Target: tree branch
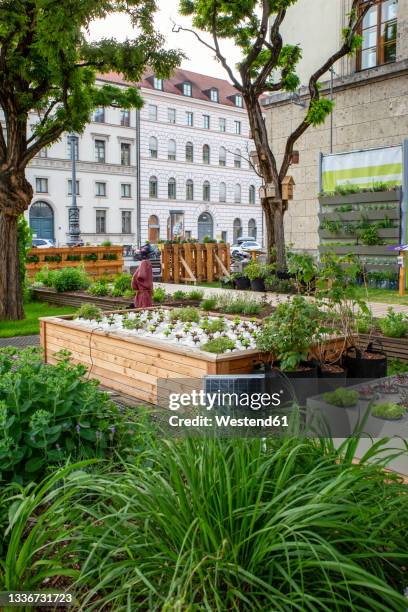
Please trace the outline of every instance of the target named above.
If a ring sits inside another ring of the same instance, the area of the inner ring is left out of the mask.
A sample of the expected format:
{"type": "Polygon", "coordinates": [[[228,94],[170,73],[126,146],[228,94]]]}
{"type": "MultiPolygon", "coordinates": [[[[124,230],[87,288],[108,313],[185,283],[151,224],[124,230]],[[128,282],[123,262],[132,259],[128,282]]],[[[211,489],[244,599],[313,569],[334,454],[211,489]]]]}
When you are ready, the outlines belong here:
{"type": "MultiPolygon", "coordinates": [[[[60,99],[55,99],[50,105],[45,113],[38,126],[36,126],[37,130],[42,128],[45,124],[52,111],[58,103],[62,102],[62,100],[60,99]]],[[[37,137],[37,136],[34,132],[33,134],[28,140],[27,138],[26,145],[29,146],[37,137]]]]}
{"type": "Polygon", "coordinates": [[[348,34],[341,48],[335,53],[310,77],[309,84],[309,92],[310,98],[308,110],[303,120],[298,126],[290,135],[287,142],[279,176],[280,182],[285,177],[289,168],[294,145],[296,142],[310,126],[308,119],[309,113],[314,102],[320,99],[320,94],[318,86],[318,80],[340,59],[352,51],[352,47],[353,39],[365,16],[368,11],[376,2],[376,0],[369,0],[359,14],[357,14],[359,6],[359,0],[353,0],[353,4],[350,13],[348,25],[348,34]]]}
{"type": "Polygon", "coordinates": [[[243,62],[240,63],[240,73],[245,86],[248,77],[250,68],[261,52],[266,39],[268,28],[268,23],[270,11],[270,5],[269,0],[262,0],[262,13],[260,29],[256,40],[246,58],[243,62]]]}
{"type": "MultiPolygon", "coordinates": [[[[258,95],[262,94],[264,90],[266,80],[272,71],[276,67],[283,45],[283,40],[281,35],[279,29],[286,15],[286,10],[281,10],[277,15],[271,28],[270,37],[270,43],[265,40],[265,46],[271,51],[271,58],[265,65],[255,82],[255,85],[258,95]]],[[[281,84],[277,89],[268,89],[271,91],[276,91],[282,88],[281,84]]]]}

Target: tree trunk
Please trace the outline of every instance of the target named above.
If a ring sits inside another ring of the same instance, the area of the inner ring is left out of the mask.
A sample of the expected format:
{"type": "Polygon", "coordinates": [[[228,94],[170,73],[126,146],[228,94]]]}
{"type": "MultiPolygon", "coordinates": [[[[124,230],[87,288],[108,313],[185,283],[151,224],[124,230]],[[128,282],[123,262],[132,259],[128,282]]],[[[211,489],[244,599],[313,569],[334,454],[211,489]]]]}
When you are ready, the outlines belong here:
{"type": "Polygon", "coordinates": [[[265,225],[267,262],[272,262],[275,260],[274,251],[275,244],[274,225],[274,210],[268,202],[263,208],[265,216],[265,225]]]}
{"type": "Polygon", "coordinates": [[[17,227],[18,217],[15,215],[8,215],[0,210],[0,320],[16,320],[24,318],[23,301],[22,289],[19,271],[19,261],[17,237],[17,227]]]}
{"type": "Polygon", "coordinates": [[[283,207],[282,203],[277,204],[274,213],[274,235],[276,251],[276,263],[278,271],[285,271],[287,266],[286,261],[286,251],[285,247],[284,226],[284,218],[283,207]]]}

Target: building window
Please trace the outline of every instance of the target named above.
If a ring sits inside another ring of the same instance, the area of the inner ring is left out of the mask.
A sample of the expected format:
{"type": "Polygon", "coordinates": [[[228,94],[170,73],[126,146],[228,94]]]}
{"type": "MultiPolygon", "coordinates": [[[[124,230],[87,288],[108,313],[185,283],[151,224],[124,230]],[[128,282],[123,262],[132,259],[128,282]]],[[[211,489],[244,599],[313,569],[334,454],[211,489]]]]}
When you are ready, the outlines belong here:
{"type": "Polygon", "coordinates": [[[241,168],[241,154],[240,149],[235,149],[234,156],[234,167],[237,168],[241,168]]]}
{"type": "Polygon", "coordinates": [[[219,186],[219,201],[222,202],[226,202],[226,186],[225,182],[221,182],[219,186]]]}
{"type": "Polygon", "coordinates": [[[96,210],[96,233],[98,234],[102,234],[106,233],[106,210],[96,210]]]}
{"type": "Polygon", "coordinates": [[[223,230],[221,233],[221,240],[225,243],[227,243],[227,231],[223,230]]]}
{"type": "Polygon", "coordinates": [[[176,200],[176,181],[174,178],[170,178],[168,182],[168,199],[176,200]]]}
{"type": "Polygon", "coordinates": [[[234,193],[234,202],[238,204],[239,203],[241,203],[241,188],[240,184],[236,184],[235,186],[234,193]]]}
{"type": "Polygon", "coordinates": [[[236,96],[235,94],[235,104],[237,107],[242,108],[243,106],[243,99],[241,95],[237,94],[236,96]]]}
{"type": "Polygon", "coordinates": [[[131,184],[125,183],[127,184],[121,184],[121,197],[124,198],[131,198],[131,184]]]}
{"type": "Polygon", "coordinates": [[[236,121],[238,120],[234,121],[235,129],[235,134],[241,135],[241,121],[236,121]]]}
{"type": "Polygon", "coordinates": [[[172,139],[170,139],[168,145],[168,159],[171,160],[176,160],[176,141],[172,139]]]}
{"type": "Polygon", "coordinates": [[[121,109],[120,115],[121,117],[120,122],[121,126],[130,127],[130,110],[128,109],[121,109]]]}
{"type": "Polygon", "coordinates": [[[192,95],[192,86],[190,82],[184,82],[183,85],[183,95],[191,97],[192,95]]]}
{"type": "Polygon", "coordinates": [[[99,108],[95,109],[93,117],[94,122],[100,123],[104,123],[105,121],[105,109],[101,107],[102,108],[99,108]]]}
{"type": "Polygon", "coordinates": [[[95,192],[97,197],[106,197],[107,192],[106,189],[106,183],[104,182],[96,182],[95,187],[96,187],[96,191],[95,192]]]}
{"type": "Polygon", "coordinates": [[[163,91],[163,79],[155,77],[153,79],[153,83],[154,89],[163,91]]]}
{"type": "Polygon", "coordinates": [[[203,163],[206,164],[210,164],[210,149],[209,145],[205,144],[203,147],[203,163]]]}
{"type": "Polygon", "coordinates": [[[205,181],[203,184],[203,201],[209,202],[210,200],[210,185],[209,181],[205,181]]]}
{"type": "MultiPolygon", "coordinates": [[[[396,61],[397,18],[398,4],[398,0],[378,0],[375,5],[370,8],[364,17],[361,28],[361,34],[363,39],[362,46],[359,52],[357,63],[359,70],[368,69],[380,65],[396,61]]],[[[366,4],[366,0],[362,0],[360,4],[361,9],[366,4]]]]}
{"type": "Polygon", "coordinates": [[[172,108],[168,108],[168,122],[172,124],[175,124],[176,122],[176,109],[172,108]]]}
{"type": "Polygon", "coordinates": [[[257,231],[256,220],[254,219],[250,219],[248,222],[248,236],[251,237],[256,240],[257,236],[257,231]]]}
{"type": "Polygon", "coordinates": [[[224,118],[219,118],[219,131],[222,132],[226,132],[226,119],[224,118]]]}
{"type": "MultiPolygon", "coordinates": [[[[67,155],[68,159],[72,160],[72,143],[71,138],[68,134],[67,141],[67,155]]],[[[75,159],[78,160],[79,158],[79,143],[77,137],[75,140],[75,159]]]]}
{"type": "Polygon", "coordinates": [[[219,150],[219,165],[222,166],[226,166],[226,151],[225,147],[221,146],[219,150]]]}
{"type": "MultiPolygon", "coordinates": [[[[72,180],[70,179],[68,179],[68,195],[71,196],[72,194],[72,180]]],[[[76,183],[76,195],[80,195],[80,190],[79,180],[77,180],[76,183]]]]}
{"type": "Polygon", "coordinates": [[[155,160],[158,156],[158,146],[157,137],[156,139],[153,135],[149,140],[149,153],[151,158],[155,158],[155,160]]]}
{"type": "Polygon", "coordinates": [[[122,211],[122,233],[125,234],[131,234],[131,211],[122,211]]]}
{"type": "Polygon", "coordinates": [[[97,162],[101,163],[105,163],[106,159],[106,144],[104,140],[95,140],[95,158],[97,162]]]}
{"type": "Polygon", "coordinates": [[[192,180],[190,179],[186,181],[186,200],[191,201],[194,199],[194,184],[192,180]]]}
{"type": "Polygon", "coordinates": [[[203,117],[203,125],[204,129],[210,129],[210,116],[206,114],[204,114],[203,117]]]}
{"type": "Polygon", "coordinates": [[[39,193],[48,193],[48,178],[36,178],[36,192],[39,193]]]}
{"type": "Polygon", "coordinates": [[[242,236],[242,224],[241,219],[237,218],[236,218],[233,223],[233,243],[236,243],[237,239],[242,236]]]}
{"type": "Polygon", "coordinates": [[[212,102],[219,102],[219,93],[217,88],[212,88],[210,91],[210,98],[212,102]]]}
{"type": "Polygon", "coordinates": [[[254,185],[250,185],[249,188],[249,204],[255,205],[255,187],[254,185]]]}
{"type": "Polygon", "coordinates": [[[187,111],[186,114],[186,122],[188,126],[192,127],[194,124],[194,117],[193,112],[189,111],[187,111]]]}
{"type": "Polygon", "coordinates": [[[152,198],[157,198],[158,196],[158,184],[157,177],[155,176],[151,176],[149,180],[149,197],[152,198]]]}
{"type": "Polygon", "coordinates": [[[121,165],[128,166],[132,165],[131,164],[131,148],[129,143],[121,143],[121,165]]]}
{"type": "Polygon", "coordinates": [[[46,146],[39,151],[38,156],[40,158],[47,158],[48,156],[48,149],[46,146]]]}
{"type": "Polygon", "coordinates": [[[153,121],[157,121],[157,106],[155,105],[149,105],[148,108],[148,114],[149,120],[153,121]]]}
{"type": "Polygon", "coordinates": [[[186,145],[185,156],[186,154],[186,161],[192,163],[194,160],[194,150],[193,143],[191,142],[187,142],[186,145]]]}

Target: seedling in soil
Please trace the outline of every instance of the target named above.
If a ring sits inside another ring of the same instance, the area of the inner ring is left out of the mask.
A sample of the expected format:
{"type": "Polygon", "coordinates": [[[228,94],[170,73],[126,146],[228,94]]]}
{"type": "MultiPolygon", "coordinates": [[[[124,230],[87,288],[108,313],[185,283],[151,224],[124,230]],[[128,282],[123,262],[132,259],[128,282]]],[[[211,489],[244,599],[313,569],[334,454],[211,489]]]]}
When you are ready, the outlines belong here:
{"type": "Polygon", "coordinates": [[[115,323],[115,317],[112,313],[107,319],[108,324],[109,326],[113,326],[115,323]]]}
{"type": "Polygon", "coordinates": [[[172,332],[171,331],[169,328],[166,328],[163,332],[166,337],[170,336],[172,332]]]}
{"type": "Polygon", "coordinates": [[[175,333],[175,338],[179,341],[183,338],[183,334],[177,333],[176,335],[175,333]]]}
{"type": "Polygon", "coordinates": [[[376,395],[376,393],[374,389],[370,387],[362,387],[359,391],[360,399],[365,400],[369,400],[373,399],[376,395]]]}
{"type": "Polygon", "coordinates": [[[200,342],[200,338],[196,335],[195,337],[194,335],[192,339],[195,344],[196,344],[200,342]]]}
{"type": "Polygon", "coordinates": [[[384,394],[395,394],[399,392],[399,388],[397,386],[394,381],[383,381],[376,386],[376,390],[384,394]]]}

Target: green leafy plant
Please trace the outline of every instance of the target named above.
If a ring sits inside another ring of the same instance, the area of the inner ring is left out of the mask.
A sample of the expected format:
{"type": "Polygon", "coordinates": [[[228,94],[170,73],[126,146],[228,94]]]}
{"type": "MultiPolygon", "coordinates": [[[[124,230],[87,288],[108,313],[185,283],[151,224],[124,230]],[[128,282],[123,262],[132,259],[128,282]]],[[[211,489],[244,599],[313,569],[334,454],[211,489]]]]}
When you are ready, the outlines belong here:
{"type": "Polygon", "coordinates": [[[315,260],[313,256],[305,253],[300,254],[290,253],[287,258],[288,262],[288,272],[296,278],[298,289],[305,288],[309,293],[312,288],[312,283],[317,276],[318,270],[315,260]]]}
{"type": "Polygon", "coordinates": [[[26,262],[29,263],[39,263],[40,259],[38,255],[34,254],[35,255],[28,255],[26,258],[26,262]]]}
{"type": "Polygon", "coordinates": [[[265,279],[272,274],[275,269],[275,264],[267,264],[263,263],[258,260],[251,260],[244,269],[243,274],[251,281],[258,279],[265,279]]]}
{"type": "Polygon", "coordinates": [[[396,313],[392,307],[389,307],[387,311],[386,317],[379,319],[378,324],[382,332],[386,336],[396,338],[401,338],[406,336],[408,331],[408,316],[404,313],[396,313]]]}
{"type": "Polygon", "coordinates": [[[229,350],[234,350],[235,346],[235,342],[232,339],[223,337],[219,337],[210,340],[207,342],[201,345],[201,349],[207,352],[219,354],[224,353],[229,350]]]}
{"type": "Polygon", "coordinates": [[[179,308],[173,309],[170,313],[170,321],[174,322],[175,321],[179,320],[183,322],[199,322],[199,313],[197,309],[193,307],[185,307],[183,308],[179,308]]]}
{"type": "Polygon", "coordinates": [[[373,329],[373,319],[371,313],[362,313],[356,317],[355,321],[358,333],[367,334],[373,329]]]}
{"type": "Polygon", "coordinates": [[[214,311],[216,308],[218,303],[218,299],[216,296],[212,296],[206,298],[201,301],[200,305],[200,309],[204,310],[205,311],[214,311]]]}
{"type": "Polygon", "coordinates": [[[359,392],[351,390],[345,388],[339,387],[335,391],[323,394],[323,397],[326,402],[332,405],[339,407],[353,407],[357,405],[359,398],[359,392]]]}
{"type": "Polygon", "coordinates": [[[115,253],[104,253],[102,257],[103,260],[113,261],[118,259],[118,255],[115,253]]]}
{"type": "Polygon", "coordinates": [[[406,413],[406,408],[398,404],[390,402],[375,405],[372,409],[371,414],[376,417],[381,418],[388,420],[398,420],[402,418],[406,413]]]}
{"type": "Polygon", "coordinates": [[[175,301],[187,299],[187,293],[184,291],[180,290],[176,290],[172,295],[172,297],[175,301]]]}
{"type": "Polygon", "coordinates": [[[162,303],[166,301],[167,297],[167,295],[165,289],[161,287],[155,287],[153,291],[152,299],[154,303],[162,303]]]}
{"type": "Polygon", "coordinates": [[[325,219],[327,220],[323,220],[320,226],[320,229],[329,231],[332,234],[339,234],[341,229],[342,229],[342,222],[339,220],[331,220],[325,219]]]}
{"type": "Polygon", "coordinates": [[[103,317],[103,313],[101,309],[93,304],[85,303],[75,312],[75,318],[79,318],[87,320],[92,320],[101,321],[103,317]]]}
{"type": "Polygon", "coordinates": [[[66,260],[67,261],[74,262],[81,261],[81,255],[79,254],[68,254],[66,260]]]}
{"type": "Polygon", "coordinates": [[[204,296],[204,291],[196,289],[194,290],[192,290],[187,293],[187,299],[191,300],[198,301],[202,300],[204,296]]]}
{"type": "Polygon", "coordinates": [[[61,263],[62,261],[62,255],[58,254],[53,254],[51,255],[45,255],[44,260],[46,262],[50,262],[61,263]]]}
{"type": "Polygon", "coordinates": [[[119,297],[124,296],[126,291],[131,291],[132,276],[126,272],[115,277],[113,286],[112,295],[115,297],[119,297]]]}
{"type": "Polygon", "coordinates": [[[94,296],[103,297],[103,296],[107,296],[109,293],[109,287],[106,281],[104,280],[100,280],[95,282],[88,288],[88,293],[94,296]]]}
{"type": "Polygon", "coordinates": [[[280,368],[284,371],[292,371],[297,369],[307,358],[313,344],[318,342],[324,331],[322,313],[318,307],[301,296],[295,296],[292,301],[279,304],[272,315],[265,321],[263,326],[257,334],[256,343],[258,349],[280,363],[280,368]]]}
{"type": "Polygon", "coordinates": [[[76,291],[88,288],[90,284],[90,280],[82,265],[77,267],[65,268],[51,272],[49,277],[52,287],[58,292],[76,291]]]}
{"type": "Polygon", "coordinates": [[[396,358],[387,358],[387,376],[392,376],[402,374],[408,372],[408,363],[396,358]]]}
{"type": "Polygon", "coordinates": [[[221,317],[215,319],[209,320],[203,323],[201,327],[206,331],[212,333],[225,331],[227,327],[225,319],[221,317]]]}
{"type": "Polygon", "coordinates": [[[378,228],[374,225],[372,225],[358,232],[359,240],[363,245],[370,246],[379,245],[384,244],[382,240],[379,236],[378,228]]]}
{"type": "Polygon", "coordinates": [[[41,352],[34,349],[0,351],[0,481],[7,482],[15,481],[21,483],[39,480],[52,466],[63,465],[69,458],[82,457],[103,457],[110,450],[114,449],[124,433],[124,422],[116,405],[110,401],[108,394],[100,391],[98,382],[84,379],[87,369],[84,365],[71,365],[68,353],[60,353],[58,365],[44,365],[41,352]]]}
{"type": "Polygon", "coordinates": [[[241,314],[247,316],[253,316],[258,314],[262,311],[263,307],[262,303],[253,299],[245,297],[236,297],[225,295],[221,295],[218,300],[218,310],[227,314],[241,314]]]}
{"type": "Polygon", "coordinates": [[[112,246],[112,242],[108,240],[106,240],[101,243],[102,248],[103,247],[110,247],[112,246]]]}
{"type": "Polygon", "coordinates": [[[85,253],[83,256],[83,260],[88,262],[93,261],[95,261],[94,262],[98,260],[98,254],[96,253],[85,253]]]}

